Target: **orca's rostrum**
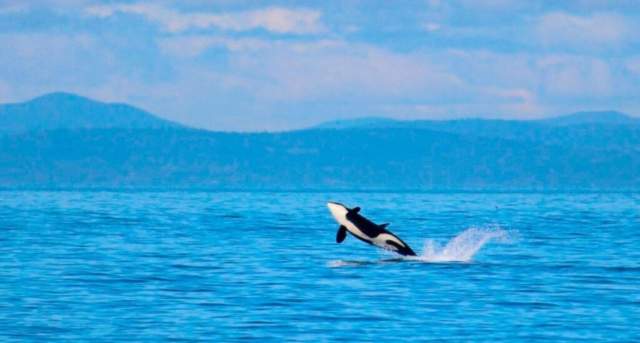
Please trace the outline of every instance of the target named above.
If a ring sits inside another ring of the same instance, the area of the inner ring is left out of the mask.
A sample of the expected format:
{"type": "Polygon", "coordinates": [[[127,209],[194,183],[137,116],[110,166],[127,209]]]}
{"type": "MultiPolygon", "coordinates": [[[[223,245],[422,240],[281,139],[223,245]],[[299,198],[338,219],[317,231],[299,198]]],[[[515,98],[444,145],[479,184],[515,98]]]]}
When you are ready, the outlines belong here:
{"type": "Polygon", "coordinates": [[[348,232],[358,239],[386,250],[392,251],[405,256],[416,256],[414,252],[407,244],[394,234],[386,230],[387,224],[377,225],[366,218],[359,213],[361,208],[357,207],[350,209],[342,204],[334,202],[328,202],[327,205],[333,216],[340,225],[336,238],[336,243],[341,243],[345,239],[348,232]]]}

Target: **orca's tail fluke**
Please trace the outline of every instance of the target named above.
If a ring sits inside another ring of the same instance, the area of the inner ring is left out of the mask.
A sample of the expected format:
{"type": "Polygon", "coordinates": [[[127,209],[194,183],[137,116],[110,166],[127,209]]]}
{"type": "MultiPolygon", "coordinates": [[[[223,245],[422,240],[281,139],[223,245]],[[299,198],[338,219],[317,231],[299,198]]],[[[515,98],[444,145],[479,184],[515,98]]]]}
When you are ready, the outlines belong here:
{"type": "Polygon", "coordinates": [[[404,246],[396,252],[404,256],[417,256],[417,255],[408,244],[403,241],[402,242],[404,246]]]}
{"type": "Polygon", "coordinates": [[[396,252],[404,256],[416,256],[416,254],[407,244],[406,246],[396,252]]]}

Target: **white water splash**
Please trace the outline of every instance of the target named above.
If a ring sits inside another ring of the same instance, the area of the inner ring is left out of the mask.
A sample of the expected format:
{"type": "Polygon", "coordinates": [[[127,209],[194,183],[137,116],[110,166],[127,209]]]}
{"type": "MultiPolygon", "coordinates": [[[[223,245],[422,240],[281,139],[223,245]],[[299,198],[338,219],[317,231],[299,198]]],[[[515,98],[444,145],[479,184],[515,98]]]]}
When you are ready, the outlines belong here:
{"type": "Polygon", "coordinates": [[[359,264],[350,261],[338,260],[332,260],[334,261],[329,261],[327,264],[328,267],[335,268],[349,266],[354,266],[359,264]]]}
{"type": "Polygon", "coordinates": [[[425,241],[423,253],[417,256],[407,258],[407,259],[425,262],[469,262],[477,252],[485,245],[493,240],[500,242],[507,242],[510,238],[508,232],[499,228],[493,228],[489,229],[483,228],[469,228],[450,240],[444,247],[439,246],[432,238],[425,241]]]}
{"type": "MultiPolygon", "coordinates": [[[[515,239],[513,234],[498,227],[494,228],[478,228],[472,227],[462,232],[450,240],[445,246],[441,246],[431,238],[425,241],[423,253],[417,256],[399,257],[374,261],[340,260],[329,261],[328,266],[332,268],[351,266],[360,266],[364,265],[394,263],[405,261],[432,263],[459,262],[469,262],[480,249],[491,241],[503,243],[509,243],[515,239]]],[[[392,254],[389,252],[383,252],[383,254],[392,254]]]]}

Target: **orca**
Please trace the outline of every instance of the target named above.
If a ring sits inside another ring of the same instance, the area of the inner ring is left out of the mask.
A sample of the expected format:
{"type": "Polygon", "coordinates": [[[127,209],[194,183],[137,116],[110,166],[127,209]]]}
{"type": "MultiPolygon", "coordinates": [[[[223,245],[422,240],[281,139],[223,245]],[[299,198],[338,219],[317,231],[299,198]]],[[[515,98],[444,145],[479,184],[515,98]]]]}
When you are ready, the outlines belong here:
{"type": "Polygon", "coordinates": [[[403,241],[385,228],[390,224],[377,225],[360,214],[360,207],[350,209],[344,205],[336,202],[328,202],[327,206],[335,219],[340,225],[336,237],[336,242],[340,243],[344,241],[348,232],[358,239],[367,243],[399,254],[405,256],[416,256],[415,252],[403,241]]]}

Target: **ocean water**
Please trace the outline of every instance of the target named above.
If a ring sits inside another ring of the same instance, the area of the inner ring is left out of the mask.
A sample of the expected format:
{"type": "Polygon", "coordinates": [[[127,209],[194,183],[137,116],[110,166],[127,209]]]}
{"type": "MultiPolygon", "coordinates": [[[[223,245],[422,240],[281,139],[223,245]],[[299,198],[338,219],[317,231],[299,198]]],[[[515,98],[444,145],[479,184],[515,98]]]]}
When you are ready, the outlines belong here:
{"type": "Polygon", "coordinates": [[[373,342],[472,341],[640,341],[640,194],[452,194],[372,193],[91,192],[68,192],[2,191],[0,197],[0,341],[209,341],[213,342],[350,341],[373,342]],[[389,229],[411,245],[421,256],[404,260],[349,237],[341,244],[335,244],[336,225],[325,206],[328,199],[363,208],[361,213],[378,223],[391,222],[389,229]]]}

